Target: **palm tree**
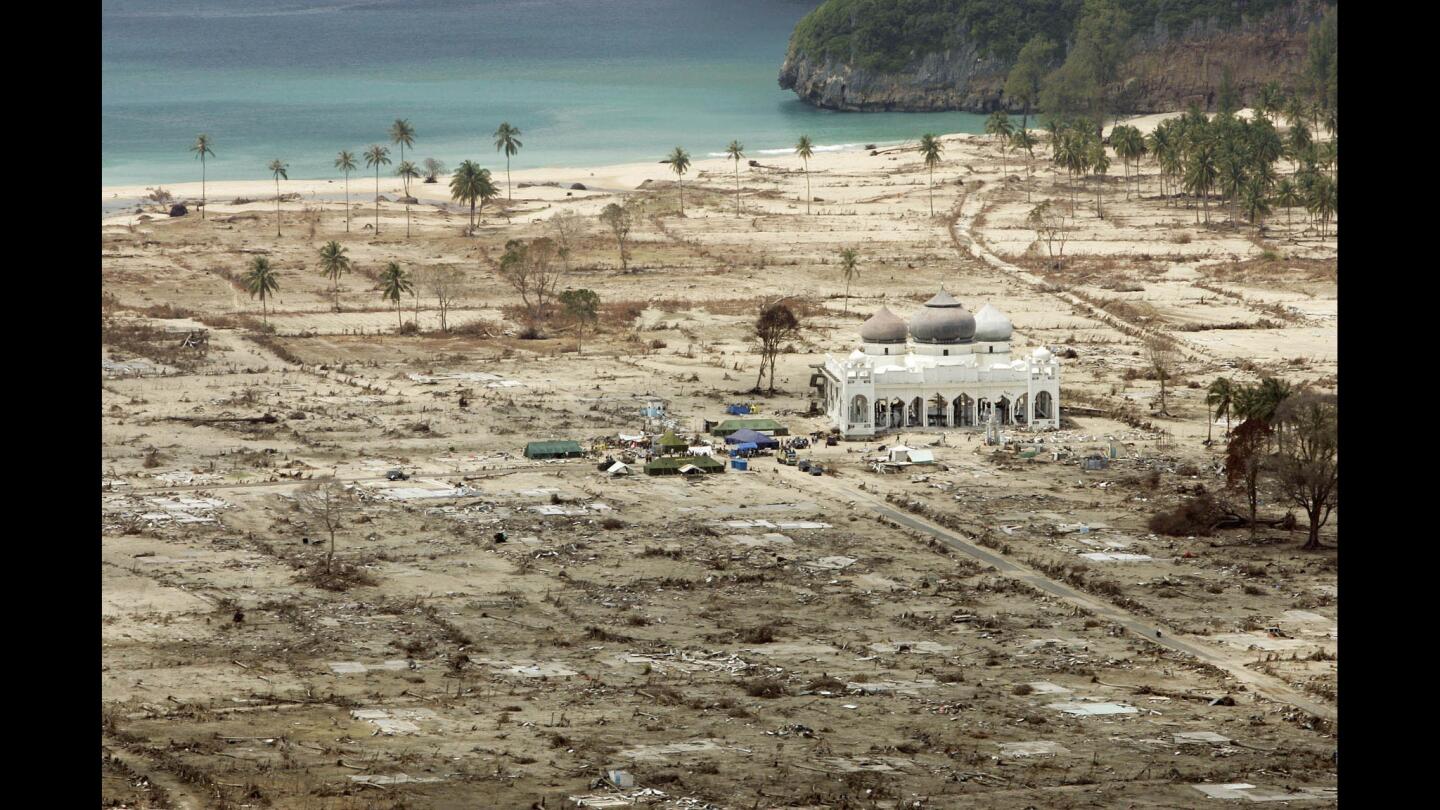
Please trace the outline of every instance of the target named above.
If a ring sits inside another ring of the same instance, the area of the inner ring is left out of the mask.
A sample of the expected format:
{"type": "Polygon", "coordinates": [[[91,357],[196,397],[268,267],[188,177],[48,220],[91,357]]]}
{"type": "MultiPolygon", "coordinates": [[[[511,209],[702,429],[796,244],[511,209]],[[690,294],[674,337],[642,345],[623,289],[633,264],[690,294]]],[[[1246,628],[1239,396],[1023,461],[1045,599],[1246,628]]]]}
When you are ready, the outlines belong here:
{"type": "Polygon", "coordinates": [[[1307,210],[1321,222],[1321,237],[1327,236],[1328,223],[1338,208],[1338,194],[1337,183],[1326,175],[1320,174],[1312,185],[1306,203],[1307,210]]]}
{"type": "MultiPolygon", "coordinates": [[[[1033,174],[1034,148],[1037,143],[1036,137],[1023,128],[1018,128],[1010,138],[1012,149],[1025,152],[1028,157],[1027,164],[1027,181],[1033,174]]],[[[1030,188],[1027,182],[1026,190],[1027,202],[1031,200],[1030,188]]]]}
{"type": "Polygon", "coordinates": [[[1271,212],[1268,194],[1268,188],[1263,178],[1257,175],[1251,177],[1245,185],[1242,191],[1242,202],[1247,218],[1254,226],[1260,227],[1262,218],[1271,212]]]}
{"type": "Polygon", "coordinates": [[[379,187],[380,166],[392,163],[388,158],[389,152],[388,148],[378,144],[372,144],[364,153],[367,168],[371,167],[375,168],[376,175],[375,200],[375,223],[374,227],[375,235],[379,235],[378,222],[380,192],[379,187]]]}
{"type": "MultiPolygon", "coordinates": [[[[1185,168],[1184,185],[1189,194],[1201,194],[1206,223],[1208,223],[1208,193],[1214,186],[1219,173],[1213,148],[1207,141],[1193,149],[1185,168]]],[[[1197,224],[1199,221],[1199,212],[1197,212],[1197,224]]]]}
{"type": "Polygon", "coordinates": [[[1097,173],[1097,215],[1103,220],[1103,189],[1104,179],[1111,162],[1103,143],[1099,138],[1093,138],[1090,142],[1090,148],[1088,154],[1088,165],[1097,173]]]}
{"type": "Polygon", "coordinates": [[[736,207],[737,217],[740,216],[740,184],[738,166],[738,161],[744,157],[743,149],[743,145],[736,140],[732,140],[726,149],[726,154],[731,157],[735,164],[736,186],[736,207]]]}
{"type": "Polygon", "coordinates": [[[1308,116],[1308,109],[1303,99],[1297,94],[1292,94],[1286,101],[1284,105],[1284,114],[1288,128],[1293,128],[1298,125],[1303,126],[1304,119],[1308,116]]]}
{"type": "Polygon", "coordinates": [[[683,176],[690,166],[690,155],[682,148],[677,145],[665,161],[671,165],[671,169],[679,179],[680,214],[684,216],[683,197],[683,176]]]}
{"type": "Polygon", "coordinates": [[[1236,208],[1249,177],[1247,172],[1245,159],[1236,145],[1228,141],[1222,141],[1218,154],[1217,165],[1219,172],[1219,184],[1222,195],[1230,202],[1230,220],[1233,225],[1236,208]]]}
{"type": "Polygon", "coordinates": [[[1218,378],[1208,387],[1205,401],[1207,406],[1212,409],[1211,425],[1207,426],[1207,442],[1211,439],[1214,418],[1224,416],[1226,420],[1226,436],[1230,434],[1230,419],[1237,388],[1229,378],[1218,378]]]}
{"type": "Polygon", "coordinates": [[[988,117],[985,124],[985,133],[994,136],[1001,151],[1002,157],[1002,177],[1008,174],[1005,163],[1005,149],[1013,129],[1006,112],[1000,109],[988,117]]]}
{"type": "Polygon", "coordinates": [[[279,181],[281,178],[288,179],[287,165],[277,158],[269,163],[268,168],[275,180],[276,186],[277,237],[281,235],[280,224],[280,198],[279,181]]]}
{"type": "Polygon", "coordinates": [[[398,166],[396,174],[403,179],[407,194],[405,206],[407,223],[407,230],[406,232],[407,240],[410,236],[410,198],[408,195],[408,182],[423,175],[418,167],[412,162],[402,160],[398,166]]]}
{"type": "Polygon", "coordinates": [[[400,304],[403,294],[413,292],[413,286],[408,275],[398,263],[392,261],[388,263],[380,278],[382,299],[394,302],[397,309],[397,320],[399,327],[403,328],[400,304]]]}
{"type": "Polygon", "coordinates": [[[929,201],[930,215],[934,216],[933,201],[933,174],[935,167],[940,164],[944,148],[939,138],[935,134],[926,133],[921,136],[919,144],[919,150],[925,165],[929,172],[929,201]]]}
{"type": "Polygon", "coordinates": [[[808,135],[801,135],[794,149],[796,155],[801,157],[806,179],[806,210],[807,216],[810,212],[810,204],[811,200],[810,183],[808,175],[808,160],[813,154],[813,147],[808,135]]]}
{"type": "Polygon", "coordinates": [[[1290,210],[1301,203],[1302,198],[1298,188],[1289,178],[1281,178],[1276,186],[1275,195],[1276,202],[1286,209],[1286,227],[1288,232],[1291,226],[1291,219],[1290,210]]]}
{"type": "Polygon", "coordinates": [[[522,132],[506,122],[501,124],[494,134],[494,141],[497,151],[504,151],[506,158],[507,180],[507,200],[511,199],[510,158],[517,153],[524,144],[518,139],[522,132]]]}
{"type": "MultiPolygon", "coordinates": [[[[1146,151],[1145,139],[1137,128],[1129,125],[1123,125],[1113,128],[1111,136],[1111,141],[1117,155],[1123,160],[1127,181],[1129,177],[1129,166],[1133,160],[1136,165],[1136,193],[1139,194],[1138,182],[1139,170],[1139,161],[1146,151]]],[[[1127,200],[1130,193],[1127,186],[1127,200]]]]}
{"type": "Polygon", "coordinates": [[[348,187],[349,173],[357,168],[354,155],[347,150],[341,150],[335,161],[335,167],[344,173],[345,183],[346,233],[350,231],[351,212],[350,208],[348,187]]]}
{"type": "Polygon", "coordinates": [[[1273,117],[1280,111],[1283,104],[1283,94],[1278,83],[1273,81],[1260,87],[1258,98],[1258,107],[1261,112],[1268,117],[1273,117]]]}
{"type": "Polygon", "coordinates": [[[342,274],[351,269],[351,261],[346,254],[346,249],[336,241],[332,240],[325,244],[319,251],[321,275],[332,279],[335,311],[339,311],[338,300],[338,281],[342,274]]]}
{"type": "Polygon", "coordinates": [[[202,202],[200,207],[203,220],[206,215],[206,156],[214,156],[209,135],[201,132],[197,137],[195,142],[190,148],[202,162],[202,202]]]}
{"type": "MultiPolygon", "coordinates": [[[[396,119],[389,132],[392,143],[398,144],[400,148],[400,160],[404,163],[404,151],[407,146],[413,147],[415,131],[407,119],[396,119]]],[[[407,178],[404,188],[406,195],[409,195],[407,178]]]]}
{"type": "Polygon", "coordinates": [[[851,281],[858,275],[858,252],[853,248],[846,248],[840,250],[841,272],[846,284],[844,313],[848,315],[848,300],[851,281]]]}
{"type": "Polygon", "coordinates": [[[462,162],[451,178],[450,185],[453,200],[470,203],[469,233],[473,236],[475,225],[476,202],[480,203],[482,210],[484,202],[498,195],[498,191],[491,181],[488,169],[482,169],[472,161],[468,160],[462,162]]]}
{"type": "Polygon", "coordinates": [[[262,303],[262,319],[268,326],[268,316],[267,305],[268,297],[279,291],[278,277],[267,257],[257,256],[251,262],[249,272],[243,277],[242,282],[252,298],[258,296],[262,303]]]}

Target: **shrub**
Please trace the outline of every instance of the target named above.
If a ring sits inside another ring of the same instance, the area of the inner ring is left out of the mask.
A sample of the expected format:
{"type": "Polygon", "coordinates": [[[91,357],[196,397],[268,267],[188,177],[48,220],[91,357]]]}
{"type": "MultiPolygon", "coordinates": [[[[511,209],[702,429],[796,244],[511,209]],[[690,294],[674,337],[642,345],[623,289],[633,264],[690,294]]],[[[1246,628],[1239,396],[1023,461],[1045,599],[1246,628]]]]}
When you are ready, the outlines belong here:
{"type": "Polygon", "coordinates": [[[1213,528],[1224,514],[1212,496],[1207,493],[1187,499],[1172,509],[1158,512],[1150,518],[1147,524],[1150,531],[1167,536],[1210,536],[1213,532],[1213,528]]]}

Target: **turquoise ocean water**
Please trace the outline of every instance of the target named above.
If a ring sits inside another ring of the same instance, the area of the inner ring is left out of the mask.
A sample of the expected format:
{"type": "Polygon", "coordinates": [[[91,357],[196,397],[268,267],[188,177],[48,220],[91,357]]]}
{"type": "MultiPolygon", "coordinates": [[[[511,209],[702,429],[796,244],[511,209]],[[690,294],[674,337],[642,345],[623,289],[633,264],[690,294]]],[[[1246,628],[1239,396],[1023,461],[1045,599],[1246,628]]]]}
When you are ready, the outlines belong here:
{"type": "Polygon", "coordinates": [[[963,113],[840,113],[815,109],[778,87],[777,76],[791,29],[817,0],[195,0],[104,0],[102,7],[102,185],[153,184],[199,180],[199,165],[187,149],[198,132],[210,133],[216,154],[207,167],[211,179],[262,179],[274,157],[287,161],[291,179],[332,177],[336,152],[388,141],[387,128],[395,118],[408,118],[416,130],[415,162],[434,156],[451,167],[467,157],[495,170],[504,168],[490,135],[502,120],[521,128],[524,147],[512,166],[586,166],[657,159],[679,144],[697,158],[721,152],[732,138],[741,140],[751,158],[788,150],[802,132],[822,148],[909,140],[924,132],[980,132],[982,117],[963,113]]]}

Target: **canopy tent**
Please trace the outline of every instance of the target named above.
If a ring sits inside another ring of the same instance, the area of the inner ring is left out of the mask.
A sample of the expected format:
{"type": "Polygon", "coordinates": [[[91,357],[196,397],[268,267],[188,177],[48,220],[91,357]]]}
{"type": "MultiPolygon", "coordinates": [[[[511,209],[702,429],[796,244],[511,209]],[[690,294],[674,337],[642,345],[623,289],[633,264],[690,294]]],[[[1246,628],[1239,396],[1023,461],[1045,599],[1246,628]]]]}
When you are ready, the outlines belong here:
{"type": "Polygon", "coordinates": [[[527,443],[524,450],[524,456],[531,459],[543,459],[577,457],[585,454],[582,448],[577,442],[570,440],[554,440],[550,441],[536,441],[527,443]]]}
{"type": "Polygon", "coordinates": [[[715,426],[711,430],[712,434],[723,437],[742,429],[747,429],[769,433],[775,435],[788,435],[789,431],[785,426],[772,419],[764,418],[756,418],[754,419],[728,419],[715,426]]]}
{"type": "Polygon", "coordinates": [[[779,443],[776,439],[754,430],[747,428],[743,428],[727,435],[724,440],[728,444],[735,444],[752,443],[759,447],[777,447],[779,443]]]}
{"type": "Polygon", "coordinates": [[[736,452],[743,452],[758,449],[758,445],[754,442],[742,442],[734,445],[731,449],[736,452]]]}
{"type": "Polygon", "coordinates": [[[668,430],[659,438],[658,443],[661,448],[669,450],[688,449],[689,443],[685,440],[676,436],[673,430],[668,430]]]}
{"type": "Polygon", "coordinates": [[[685,467],[693,467],[705,473],[724,473],[725,465],[716,459],[706,456],[690,457],[668,456],[655,459],[645,464],[644,469],[645,473],[651,475],[675,474],[685,467]]]}

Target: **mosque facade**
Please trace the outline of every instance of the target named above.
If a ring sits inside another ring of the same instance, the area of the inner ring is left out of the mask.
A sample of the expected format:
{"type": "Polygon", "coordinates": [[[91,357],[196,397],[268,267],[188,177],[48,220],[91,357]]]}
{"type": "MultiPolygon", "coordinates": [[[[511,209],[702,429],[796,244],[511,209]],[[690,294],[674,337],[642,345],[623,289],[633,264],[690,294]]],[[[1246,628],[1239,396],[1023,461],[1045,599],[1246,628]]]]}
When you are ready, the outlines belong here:
{"type": "Polygon", "coordinates": [[[883,306],[859,328],[860,346],[844,359],[829,354],[810,379],[828,416],[844,438],[862,439],[902,431],[983,429],[993,420],[1002,427],[1058,428],[1060,365],[1053,353],[1043,346],[1017,357],[1012,354],[1013,325],[1002,312],[988,304],[972,315],[943,287],[908,323],[883,306]]]}

